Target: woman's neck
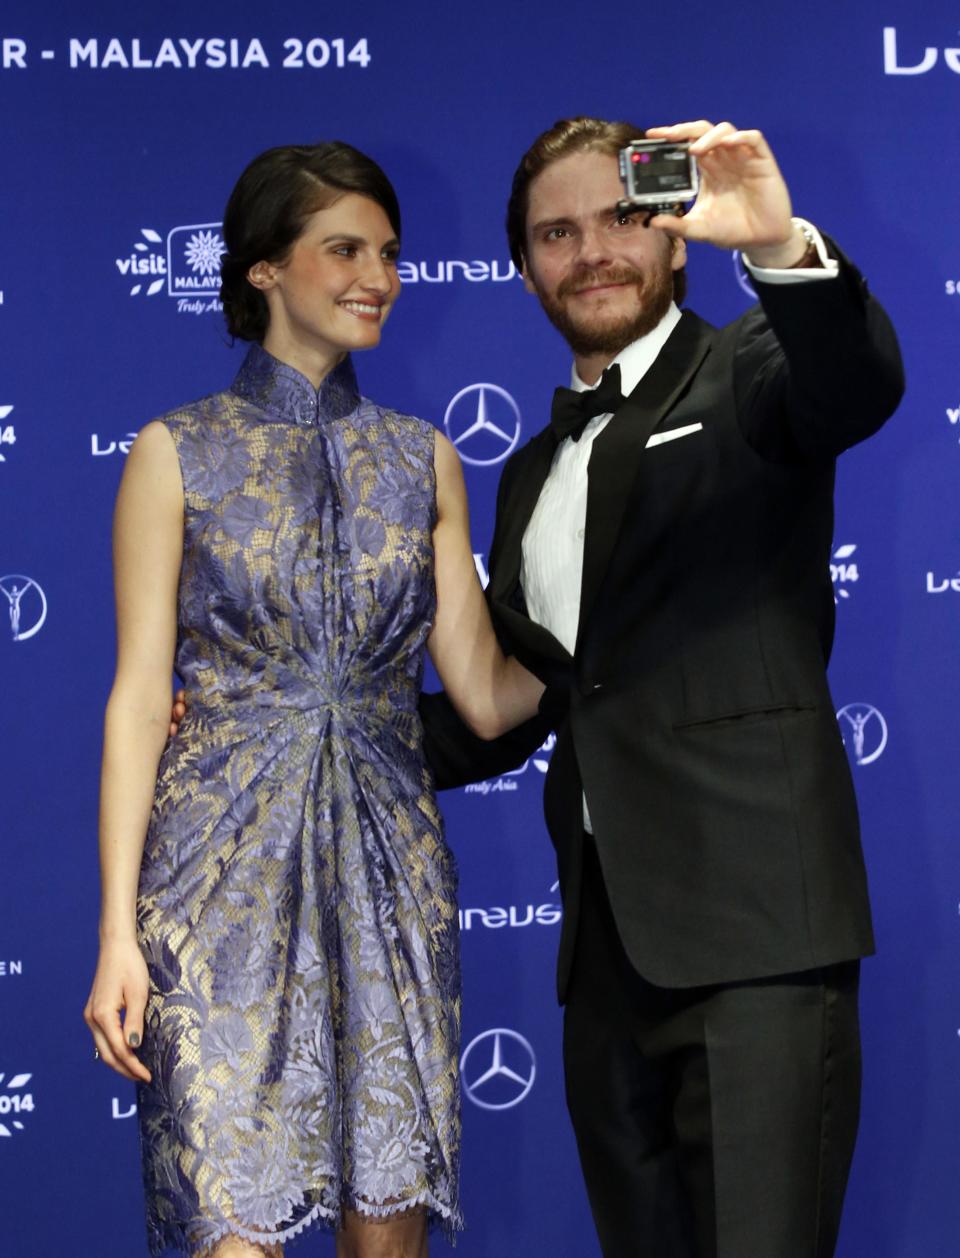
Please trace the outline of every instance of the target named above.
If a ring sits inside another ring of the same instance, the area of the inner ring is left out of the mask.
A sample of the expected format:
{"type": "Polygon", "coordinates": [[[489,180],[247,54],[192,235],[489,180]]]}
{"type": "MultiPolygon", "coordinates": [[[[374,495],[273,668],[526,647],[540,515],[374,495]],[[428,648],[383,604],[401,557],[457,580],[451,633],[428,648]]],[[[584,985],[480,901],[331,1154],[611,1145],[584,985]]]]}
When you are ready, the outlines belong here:
{"type": "Polygon", "coordinates": [[[280,333],[269,328],[262,343],[263,349],[274,357],[302,374],[319,390],[324,379],[346,356],[345,352],[333,353],[315,346],[301,343],[294,337],[280,333]]]}

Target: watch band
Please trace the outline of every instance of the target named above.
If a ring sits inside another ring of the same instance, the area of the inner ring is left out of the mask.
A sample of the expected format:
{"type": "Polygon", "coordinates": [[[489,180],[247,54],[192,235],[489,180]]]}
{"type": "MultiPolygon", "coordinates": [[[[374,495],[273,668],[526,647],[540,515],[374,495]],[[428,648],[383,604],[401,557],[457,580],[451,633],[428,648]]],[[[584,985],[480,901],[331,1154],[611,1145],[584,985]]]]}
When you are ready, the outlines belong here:
{"type": "Polygon", "coordinates": [[[805,223],[796,223],[806,243],[806,249],[801,257],[787,269],[805,269],[822,268],[823,264],[818,249],[815,235],[805,223]]]}

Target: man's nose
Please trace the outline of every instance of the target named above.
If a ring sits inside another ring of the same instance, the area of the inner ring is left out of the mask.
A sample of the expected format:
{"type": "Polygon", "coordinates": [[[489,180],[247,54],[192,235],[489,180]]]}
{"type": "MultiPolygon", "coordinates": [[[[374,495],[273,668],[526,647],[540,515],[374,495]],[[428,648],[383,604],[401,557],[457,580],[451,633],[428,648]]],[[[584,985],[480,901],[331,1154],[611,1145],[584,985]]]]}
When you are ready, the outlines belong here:
{"type": "Polygon", "coordinates": [[[611,255],[608,236],[601,226],[595,225],[584,229],[581,233],[578,254],[578,260],[581,264],[594,267],[610,260],[611,255]]]}

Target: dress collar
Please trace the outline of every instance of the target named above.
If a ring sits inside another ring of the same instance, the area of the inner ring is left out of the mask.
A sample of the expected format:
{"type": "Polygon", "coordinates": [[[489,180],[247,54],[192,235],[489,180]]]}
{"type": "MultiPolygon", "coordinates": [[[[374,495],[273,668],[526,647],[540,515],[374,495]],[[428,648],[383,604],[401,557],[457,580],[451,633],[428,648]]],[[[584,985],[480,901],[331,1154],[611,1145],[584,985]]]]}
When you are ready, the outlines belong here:
{"type": "Polygon", "coordinates": [[[315,389],[311,381],[294,368],[275,358],[259,344],[252,344],[232,385],[232,392],[266,412],[270,418],[303,426],[314,426],[342,418],[356,409],[360,400],[355,373],[349,356],[345,357],[323,380],[319,389],[315,389]]]}

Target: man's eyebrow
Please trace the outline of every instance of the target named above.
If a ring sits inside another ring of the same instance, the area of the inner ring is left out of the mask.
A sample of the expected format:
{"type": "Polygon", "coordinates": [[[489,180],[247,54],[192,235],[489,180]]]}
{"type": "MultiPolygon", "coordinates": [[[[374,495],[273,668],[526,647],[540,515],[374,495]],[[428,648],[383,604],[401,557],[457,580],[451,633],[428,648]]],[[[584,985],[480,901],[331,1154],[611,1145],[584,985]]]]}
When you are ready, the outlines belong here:
{"type": "Polygon", "coordinates": [[[536,232],[548,227],[575,225],[575,220],[566,216],[555,216],[540,220],[531,226],[530,230],[536,232]]]}
{"type": "MultiPolygon", "coordinates": [[[[542,219],[533,224],[530,229],[531,232],[539,232],[548,227],[569,226],[577,226],[577,219],[562,215],[542,219]]],[[[617,216],[620,212],[618,203],[612,203],[611,205],[596,212],[591,216],[599,222],[617,216]]]]}

